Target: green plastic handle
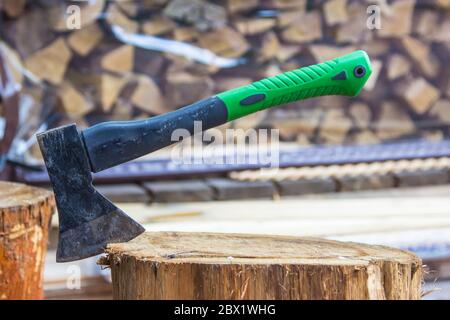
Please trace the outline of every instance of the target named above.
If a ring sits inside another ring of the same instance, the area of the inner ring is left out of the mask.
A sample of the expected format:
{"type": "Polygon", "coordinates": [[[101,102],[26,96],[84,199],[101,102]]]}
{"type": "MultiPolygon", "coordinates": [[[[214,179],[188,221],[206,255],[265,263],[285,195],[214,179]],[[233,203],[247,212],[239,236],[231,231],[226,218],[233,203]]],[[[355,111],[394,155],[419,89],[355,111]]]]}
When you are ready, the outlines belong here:
{"type": "Polygon", "coordinates": [[[366,52],[362,51],[354,51],[356,52],[321,63],[301,68],[272,77],[263,79],[248,85],[220,93],[217,95],[225,104],[228,111],[228,121],[230,121],[267,108],[300,100],[327,95],[332,95],[355,96],[359,94],[372,72],[370,61],[366,52]]]}

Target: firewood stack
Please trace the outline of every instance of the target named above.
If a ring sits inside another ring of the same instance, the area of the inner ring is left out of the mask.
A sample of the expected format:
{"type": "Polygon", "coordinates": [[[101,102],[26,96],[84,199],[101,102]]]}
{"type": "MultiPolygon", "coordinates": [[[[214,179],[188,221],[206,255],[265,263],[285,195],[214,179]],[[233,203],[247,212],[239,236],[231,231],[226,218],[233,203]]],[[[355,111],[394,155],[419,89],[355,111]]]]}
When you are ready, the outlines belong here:
{"type": "Polygon", "coordinates": [[[70,30],[72,16],[68,7],[72,2],[49,1],[3,0],[2,5],[3,29],[1,49],[9,61],[17,83],[22,86],[23,100],[36,103],[34,121],[38,123],[53,115],[51,126],[75,121],[81,127],[105,120],[125,120],[147,117],[170,111],[214,94],[264,77],[325,60],[359,49],[365,49],[372,58],[374,74],[359,98],[349,100],[341,97],[326,97],[293,104],[236,121],[234,127],[279,128],[282,139],[307,144],[371,143],[409,137],[441,139],[447,135],[450,122],[450,69],[446,67],[450,53],[450,0],[417,1],[413,0],[379,1],[330,0],[318,1],[294,0],[220,0],[214,1],[194,0],[92,1],[79,4],[81,29],[70,30]],[[111,26],[119,26],[123,32],[179,41],[206,49],[218,56],[246,62],[235,67],[227,68],[203,64],[173,53],[153,51],[119,41],[111,31],[111,26]],[[372,30],[366,25],[372,21],[367,7],[375,3],[381,11],[381,30],[372,30]]]}

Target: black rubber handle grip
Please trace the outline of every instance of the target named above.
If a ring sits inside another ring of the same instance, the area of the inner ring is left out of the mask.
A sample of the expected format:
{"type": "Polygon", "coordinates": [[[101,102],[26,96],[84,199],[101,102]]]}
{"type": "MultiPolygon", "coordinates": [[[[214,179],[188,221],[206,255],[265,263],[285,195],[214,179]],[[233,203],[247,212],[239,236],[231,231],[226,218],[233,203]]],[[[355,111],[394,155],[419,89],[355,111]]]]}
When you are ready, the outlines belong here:
{"type": "Polygon", "coordinates": [[[191,135],[194,130],[194,121],[201,121],[203,130],[215,127],[227,122],[228,111],[225,105],[221,99],[217,97],[211,97],[169,113],[143,120],[129,121],[116,121],[101,123],[86,129],[81,132],[81,136],[84,142],[90,162],[92,172],[98,172],[103,170],[134,159],[172,144],[178,141],[172,141],[172,133],[177,129],[187,129],[191,135]]]}

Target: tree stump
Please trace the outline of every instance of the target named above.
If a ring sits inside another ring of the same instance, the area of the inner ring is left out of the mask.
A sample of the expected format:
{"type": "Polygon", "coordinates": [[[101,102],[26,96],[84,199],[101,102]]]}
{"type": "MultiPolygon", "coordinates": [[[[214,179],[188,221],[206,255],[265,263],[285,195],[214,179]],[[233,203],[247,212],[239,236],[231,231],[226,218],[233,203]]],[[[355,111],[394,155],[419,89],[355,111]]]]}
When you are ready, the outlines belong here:
{"type": "Polygon", "coordinates": [[[54,212],[55,204],[52,192],[42,189],[15,183],[0,182],[0,299],[43,299],[43,276],[45,256],[47,247],[48,229],[51,216],[54,212]]]}
{"type": "Polygon", "coordinates": [[[99,264],[109,265],[112,273],[114,299],[296,299],[419,299],[421,295],[422,267],[420,258],[409,252],[387,247],[335,241],[316,238],[235,234],[167,232],[146,233],[127,243],[110,244],[106,250],[107,256],[99,261],[99,264]]]}

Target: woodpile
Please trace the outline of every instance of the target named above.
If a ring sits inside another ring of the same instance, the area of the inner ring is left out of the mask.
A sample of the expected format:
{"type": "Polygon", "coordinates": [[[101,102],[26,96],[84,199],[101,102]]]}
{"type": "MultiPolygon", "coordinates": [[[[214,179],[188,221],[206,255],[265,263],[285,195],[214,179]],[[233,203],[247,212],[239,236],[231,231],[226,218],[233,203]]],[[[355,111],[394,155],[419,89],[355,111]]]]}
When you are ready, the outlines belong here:
{"type": "Polygon", "coordinates": [[[112,2],[97,0],[80,4],[81,28],[72,30],[65,2],[50,5],[45,1],[3,1],[2,12],[4,41],[0,47],[9,62],[14,61],[12,71],[26,95],[36,100],[29,92],[49,91],[39,96],[53,97],[51,105],[61,116],[55,125],[75,121],[81,126],[107,120],[144,118],[173,110],[211,95],[274,74],[332,58],[359,49],[365,49],[372,58],[374,74],[359,98],[349,100],[338,97],[328,97],[292,104],[283,108],[269,111],[256,118],[234,122],[233,127],[280,128],[282,139],[303,143],[370,143],[410,137],[423,137],[440,132],[444,138],[448,132],[449,121],[447,113],[450,97],[449,73],[446,67],[450,49],[450,16],[447,2],[434,0],[425,2],[415,0],[379,1],[334,0],[318,1],[308,6],[306,0],[222,0],[213,2],[202,0],[167,0],[112,2]],[[210,53],[238,64],[235,68],[204,64],[174,53],[152,51],[117,40],[111,31],[114,25],[126,33],[177,41],[206,50],[210,53]],[[378,4],[381,15],[381,30],[368,28],[371,15],[367,11],[368,4],[378,4]]]}

